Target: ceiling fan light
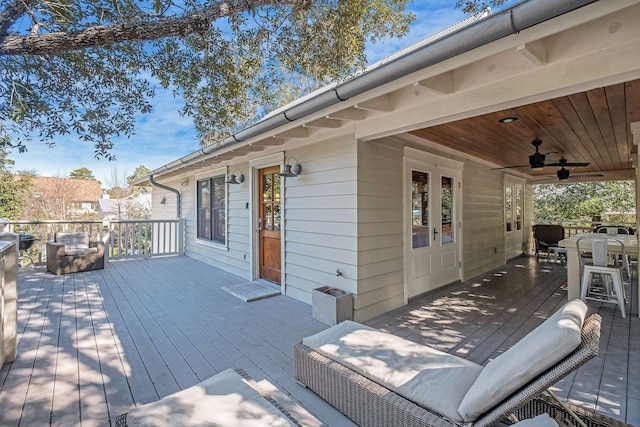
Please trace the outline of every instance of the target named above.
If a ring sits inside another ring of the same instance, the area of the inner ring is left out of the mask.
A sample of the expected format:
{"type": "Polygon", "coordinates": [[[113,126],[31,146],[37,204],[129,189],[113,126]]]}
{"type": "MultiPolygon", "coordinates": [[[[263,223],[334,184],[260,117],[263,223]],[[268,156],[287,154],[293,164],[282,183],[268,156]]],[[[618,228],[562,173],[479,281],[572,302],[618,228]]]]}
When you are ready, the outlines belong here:
{"type": "Polygon", "coordinates": [[[545,165],[546,156],[543,154],[537,152],[530,156],[529,157],[529,163],[532,169],[540,169],[544,167],[545,165]]]}
{"type": "Polygon", "coordinates": [[[566,169],[563,167],[557,171],[557,176],[559,180],[566,180],[569,178],[570,174],[570,170],[566,169]]]}

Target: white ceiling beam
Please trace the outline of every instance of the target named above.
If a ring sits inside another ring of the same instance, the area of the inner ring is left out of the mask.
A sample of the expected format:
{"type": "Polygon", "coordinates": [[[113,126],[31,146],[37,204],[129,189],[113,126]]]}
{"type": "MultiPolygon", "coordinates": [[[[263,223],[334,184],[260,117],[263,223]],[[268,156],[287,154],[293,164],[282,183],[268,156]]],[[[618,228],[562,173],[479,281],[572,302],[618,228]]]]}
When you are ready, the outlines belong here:
{"type": "Polygon", "coordinates": [[[342,121],[334,119],[326,118],[319,118],[321,119],[314,120],[310,122],[303,125],[304,127],[313,128],[340,128],[342,125],[342,121]]]}
{"type": "Polygon", "coordinates": [[[393,104],[389,95],[385,95],[373,99],[356,104],[353,108],[365,110],[386,112],[390,112],[395,110],[395,105],[393,104]]]}
{"type": "Polygon", "coordinates": [[[344,110],[333,112],[325,117],[331,119],[346,120],[357,120],[355,121],[364,120],[367,116],[367,111],[359,109],[350,108],[344,110]]]}
{"type": "Polygon", "coordinates": [[[437,94],[444,95],[454,93],[454,88],[453,73],[454,72],[450,71],[443,74],[436,76],[417,82],[417,85],[428,90],[437,94]]]}
{"type": "Polygon", "coordinates": [[[309,130],[303,127],[297,127],[280,133],[276,135],[274,135],[274,138],[304,138],[309,136],[309,130]]]}
{"type": "Polygon", "coordinates": [[[547,50],[546,45],[542,42],[535,43],[527,43],[516,46],[516,51],[522,55],[528,60],[535,66],[540,66],[547,63],[547,50]]]}

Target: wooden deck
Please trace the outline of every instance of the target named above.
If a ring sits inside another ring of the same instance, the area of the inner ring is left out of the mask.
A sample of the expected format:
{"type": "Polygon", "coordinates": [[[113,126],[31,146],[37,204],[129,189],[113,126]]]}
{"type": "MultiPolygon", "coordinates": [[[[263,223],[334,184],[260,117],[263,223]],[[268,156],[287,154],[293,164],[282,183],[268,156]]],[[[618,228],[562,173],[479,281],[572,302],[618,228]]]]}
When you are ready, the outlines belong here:
{"type": "MultiPolygon", "coordinates": [[[[224,291],[222,287],[247,281],[186,257],[169,257],[146,260],[110,262],[105,270],[57,277],[30,269],[21,270],[19,284],[18,360],[0,369],[0,426],[64,425],[111,426],[116,416],[134,405],[143,404],[192,385],[230,367],[241,367],[259,381],[266,381],[283,392],[277,397],[284,406],[293,410],[299,404],[328,426],[353,426],[349,420],[293,379],[292,346],[306,336],[327,328],[311,318],[311,306],[283,296],[246,303],[224,291]]],[[[546,318],[566,300],[564,266],[522,257],[500,270],[417,299],[405,307],[366,322],[371,325],[438,348],[482,364],[499,354],[546,318]]],[[[613,306],[590,304],[590,310],[602,314],[603,324],[600,355],[556,386],[556,391],[576,404],[637,426],[640,420],[640,318],[623,319],[613,306]]]]}

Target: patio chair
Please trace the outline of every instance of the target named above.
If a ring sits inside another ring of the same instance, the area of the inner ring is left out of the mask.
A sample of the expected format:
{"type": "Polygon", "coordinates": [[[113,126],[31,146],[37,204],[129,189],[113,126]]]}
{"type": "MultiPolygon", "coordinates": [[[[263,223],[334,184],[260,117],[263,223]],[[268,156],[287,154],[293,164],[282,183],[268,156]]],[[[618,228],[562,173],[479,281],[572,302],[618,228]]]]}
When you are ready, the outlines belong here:
{"type": "Polygon", "coordinates": [[[623,242],[617,239],[607,238],[582,237],[576,240],[576,247],[579,257],[581,273],[581,296],[582,301],[587,299],[616,304],[620,307],[622,318],[625,318],[625,302],[626,298],[624,288],[623,270],[629,271],[623,242]],[[623,263],[609,264],[608,247],[610,243],[620,246],[623,263]],[[591,258],[585,258],[582,254],[590,250],[591,258]]]}
{"type": "Polygon", "coordinates": [[[536,258],[539,258],[541,253],[545,253],[548,260],[550,253],[550,248],[559,248],[558,242],[565,238],[565,230],[563,226],[558,224],[537,224],[533,226],[533,233],[535,245],[535,252],[536,258]]]}
{"type": "Polygon", "coordinates": [[[633,228],[625,226],[602,226],[602,225],[594,228],[594,233],[610,233],[610,231],[609,230],[618,228],[617,229],[616,234],[627,235],[635,235],[635,232],[633,228]]]}
{"type": "MultiPolygon", "coordinates": [[[[545,392],[555,396],[548,388],[598,354],[601,318],[596,313],[584,320],[588,308],[581,300],[572,300],[516,344],[483,367],[472,362],[351,321],[346,321],[305,339],[294,346],[295,377],[300,384],[309,388],[358,424],[364,426],[394,425],[413,426],[487,426],[502,420],[545,392]]],[[[572,412],[565,403],[556,398],[566,411],[572,412]]]]}
{"type": "Polygon", "coordinates": [[[104,269],[105,244],[100,241],[90,241],[88,232],[58,232],[54,234],[54,241],[47,242],[46,248],[47,258],[47,270],[57,275],[100,269],[104,269]]]}

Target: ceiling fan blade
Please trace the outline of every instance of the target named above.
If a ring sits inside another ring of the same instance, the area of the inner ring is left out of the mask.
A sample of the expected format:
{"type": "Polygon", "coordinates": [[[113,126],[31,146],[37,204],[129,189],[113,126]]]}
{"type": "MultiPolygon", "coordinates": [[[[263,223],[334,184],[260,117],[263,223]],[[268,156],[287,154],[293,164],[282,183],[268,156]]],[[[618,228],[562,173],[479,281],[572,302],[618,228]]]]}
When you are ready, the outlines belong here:
{"type": "Polygon", "coordinates": [[[586,162],[573,162],[559,161],[555,161],[557,162],[549,163],[545,163],[545,167],[584,167],[589,166],[590,163],[586,162]]]}
{"type": "Polygon", "coordinates": [[[593,177],[604,177],[604,175],[602,174],[595,173],[593,174],[582,174],[572,175],[571,178],[580,179],[578,178],[593,177]]]}
{"type": "Polygon", "coordinates": [[[528,168],[531,166],[528,164],[524,165],[514,165],[501,167],[495,168],[490,169],[492,170],[500,170],[504,169],[523,168],[528,168]]]}
{"type": "MultiPolygon", "coordinates": [[[[520,168],[541,169],[545,167],[584,167],[589,166],[589,162],[569,162],[565,159],[546,161],[546,155],[540,152],[539,149],[542,144],[541,140],[536,138],[531,143],[535,148],[535,152],[529,156],[529,164],[523,165],[513,165],[495,168],[490,169],[493,170],[515,169],[520,168]]],[[[549,152],[548,154],[557,154],[557,152],[549,152]]],[[[565,178],[560,178],[564,180],[565,178]]]]}
{"type": "Polygon", "coordinates": [[[539,179],[533,180],[530,182],[533,184],[542,183],[546,181],[556,181],[559,183],[574,182],[582,178],[597,177],[604,177],[604,174],[584,174],[572,175],[566,179],[561,180],[556,177],[547,177],[539,179]]]}

